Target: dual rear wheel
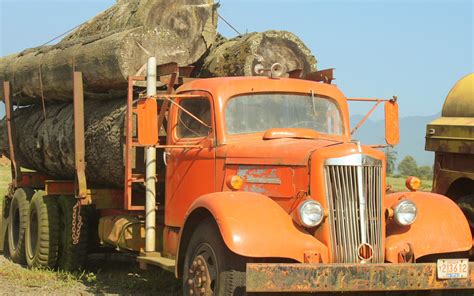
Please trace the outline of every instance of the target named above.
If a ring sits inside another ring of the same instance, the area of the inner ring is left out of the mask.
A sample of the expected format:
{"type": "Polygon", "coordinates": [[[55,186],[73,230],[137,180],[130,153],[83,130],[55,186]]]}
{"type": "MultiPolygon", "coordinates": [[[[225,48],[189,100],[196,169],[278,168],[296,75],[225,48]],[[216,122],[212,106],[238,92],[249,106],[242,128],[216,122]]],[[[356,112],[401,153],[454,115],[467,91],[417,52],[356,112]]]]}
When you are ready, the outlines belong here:
{"type": "Polygon", "coordinates": [[[47,196],[44,191],[35,191],[25,188],[19,188],[15,192],[9,206],[8,227],[7,231],[8,249],[9,255],[14,262],[32,267],[40,267],[57,268],[61,270],[70,271],[82,268],[87,256],[87,216],[84,209],[79,213],[74,196],[47,196]],[[82,224],[78,232],[78,218],[80,214],[82,224]],[[77,240],[73,240],[74,229],[77,240]],[[77,214],[74,218],[73,210],[77,214]]]}

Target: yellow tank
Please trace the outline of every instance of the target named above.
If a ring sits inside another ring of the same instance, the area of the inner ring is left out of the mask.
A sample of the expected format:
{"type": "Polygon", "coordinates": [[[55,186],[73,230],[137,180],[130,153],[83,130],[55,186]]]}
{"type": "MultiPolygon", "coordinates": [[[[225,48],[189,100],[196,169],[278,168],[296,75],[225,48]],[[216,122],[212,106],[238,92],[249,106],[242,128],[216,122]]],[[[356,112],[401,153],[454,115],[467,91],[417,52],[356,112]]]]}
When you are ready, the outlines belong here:
{"type": "Polygon", "coordinates": [[[442,117],[474,117],[474,73],[471,73],[458,81],[451,90],[448,94],[445,101],[442,112],[442,117]]]}
{"type": "Polygon", "coordinates": [[[426,132],[426,143],[425,148],[427,151],[474,154],[474,73],[471,73],[458,81],[450,91],[447,96],[444,104],[441,117],[428,124],[426,132]]]}

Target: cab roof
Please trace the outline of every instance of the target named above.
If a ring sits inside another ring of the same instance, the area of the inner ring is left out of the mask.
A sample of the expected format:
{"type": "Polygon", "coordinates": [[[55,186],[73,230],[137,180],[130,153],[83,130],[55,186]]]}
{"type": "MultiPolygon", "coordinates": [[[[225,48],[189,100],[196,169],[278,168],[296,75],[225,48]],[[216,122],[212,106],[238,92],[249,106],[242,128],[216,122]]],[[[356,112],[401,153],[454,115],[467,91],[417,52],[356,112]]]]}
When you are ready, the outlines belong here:
{"type": "Polygon", "coordinates": [[[312,90],[315,94],[330,97],[338,101],[345,101],[345,95],[334,85],[318,82],[308,80],[289,78],[250,77],[219,77],[217,78],[211,78],[197,79],[186,83],[179,87],[177,91],[179,93],[198,90],[206,91],[210,93],[215,99],[226,100],[236,95],[261,92],[280,92],[311,93],[312,90]]]}

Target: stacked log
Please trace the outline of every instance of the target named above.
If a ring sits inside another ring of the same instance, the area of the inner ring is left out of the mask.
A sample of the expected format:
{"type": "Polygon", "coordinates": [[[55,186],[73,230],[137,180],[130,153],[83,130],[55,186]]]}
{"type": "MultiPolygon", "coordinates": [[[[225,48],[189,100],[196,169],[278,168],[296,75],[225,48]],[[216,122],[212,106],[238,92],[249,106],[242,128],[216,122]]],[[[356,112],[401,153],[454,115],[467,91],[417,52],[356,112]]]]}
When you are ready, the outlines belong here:
{"type": "MultiPolygon", "coordinates": [[[[15,138],[17,145],[15,155],[22,167],[35,170],[56,178],[72,179],[75,177],[74,150],[73,105],[69,103],[56,103],[46,105],[46,118],[41,105],[35,105],[19,108],[14,112],[15,138]]],[[[126,100],[119,99],[109,101],[89,100],[85,101],[85,137],[86,159],[86,176],[91,183],[119,187],[123,186],[124,170],[123,152],[124,130],[124,122],[126,107],[126,100]]],[[[8,149],[6,126],[6,120],[1,120],[0,125],[0,149],[7,153],[8,149]]]]}
{"type": "MultiPolygon", "coordinates": [[[[85,96],[85,118],[86,172],[88,182],[108,186],[122,187],[124,177],[123,143],[127,77],[142,69],[149,56],[156,56],[158,63],[177,62],[181,65],[199,65],[201,70],[195,74],[200,77],[229,76],[259,76],[259,69],[268,69],[275,63],[281,63],[286,71],[302,69],[304,73],[315,70],[316,60],[304,43],[292,33],[281,31],[271,31],[247,34],[228,40],[216,38],[216,12],[213,0],[178,0],[174,1],[156,0],[118,0],[117,4],[81,26],[57,45],[30,49],[0,59],[0,80],[10,80],[15,102],[19,105],[29,105],[18,108],[14,113],[16,129],[15,137],[18,145],[16,155],[22,167],[35,170],[57,178],[74,179],[74,142],[72,94],[72,70],[83,71],[85,96]],[[42,103],[43,98],[46,103],[44,115],[42,103]]],[[[3,119],[0,123],[0,152],[8,153],[8,144],[5,123],[3,119]]]]}
{"type": "Polygon", "coordinates": [[[85,90],[87,99],[111,99],[123,97],[126,91],[128,76],[136,74],[144,64],[149,56],[155,56],[158,63],[176,62],[182,65],[192,64],[199,60],[212,44],[216,37],[217,16],[213,0],[179,0],[173,1],[157,0],[122,0],[112,7],[81,26],[57,45],[33,48],[0,59],[0,80],[9,80],[12,84],[12,91],[15,95],[15,102],[25,105],[38,102],[43,99],[47,101],[72,101],[72,69],[83,72],[85,90]]]}

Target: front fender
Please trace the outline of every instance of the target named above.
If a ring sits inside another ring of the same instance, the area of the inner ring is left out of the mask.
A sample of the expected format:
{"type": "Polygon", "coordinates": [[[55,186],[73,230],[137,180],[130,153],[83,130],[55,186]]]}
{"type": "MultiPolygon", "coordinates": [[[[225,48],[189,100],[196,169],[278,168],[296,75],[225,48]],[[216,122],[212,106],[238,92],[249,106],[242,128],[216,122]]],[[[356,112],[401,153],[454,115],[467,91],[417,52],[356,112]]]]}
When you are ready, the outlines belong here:
{"type": "Polygon", "coordinates": [[[460,252],[470,250],[472,246],[472,239],[469,225],[464,215],[460,209],[453,201],[446,197],[441,195],[427,192],[402,192],[387,195],[386,204],[390,208],[403,199],[407,199],[412,201],[416,204],[418,211],[416,220],[411,226],[399,226],[391,218],[387,223],[386,254],[386,260],[390,262],[398,262],[398,256],[399,252],[411,249],[416,259],[426,255],[434,254],[460,252]]]}
{"type": "Polygon", "coordinates": [[[297,228],[290,216],[273,200],[261,194],[249,192],[220,192],[202,196],[194,202],[186,215],[186,220],[195,210],[204,208],[209,211],[217,223],[224,241],[228,248],[236,254],[247,257],[286,258],[295,260],[299,262],[304,262],[305,252],[313,254],[318,253],[322,262],[328,262],[328,250],[325,245],[303,230],[297,228]]]}

